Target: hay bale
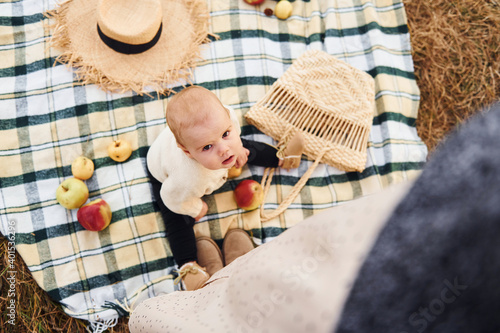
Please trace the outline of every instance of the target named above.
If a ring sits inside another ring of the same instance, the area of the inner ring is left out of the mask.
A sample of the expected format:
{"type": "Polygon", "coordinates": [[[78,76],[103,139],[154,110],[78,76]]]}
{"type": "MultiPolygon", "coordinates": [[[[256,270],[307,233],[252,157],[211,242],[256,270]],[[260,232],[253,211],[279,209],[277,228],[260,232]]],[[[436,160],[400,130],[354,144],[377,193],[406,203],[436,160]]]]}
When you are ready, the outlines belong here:
{"type": "Polygon", "coordinates": [[[451,129],[465,120],[471,115],[499,98],[500,94],[500,4],[494,0],[404,0],[411,37],[412,48],[416,79],[421,92],[421,100],[417,128],[419,134],[431,152],[451,129]]]}

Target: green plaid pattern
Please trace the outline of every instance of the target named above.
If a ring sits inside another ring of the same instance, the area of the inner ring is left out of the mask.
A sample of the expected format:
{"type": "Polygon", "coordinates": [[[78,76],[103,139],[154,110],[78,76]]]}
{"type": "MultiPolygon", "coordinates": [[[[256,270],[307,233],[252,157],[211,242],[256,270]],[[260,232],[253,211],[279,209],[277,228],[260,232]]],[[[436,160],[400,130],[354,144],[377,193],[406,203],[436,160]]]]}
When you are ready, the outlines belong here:
{"type": "MultiPolygon", "coordinates": [[[[105,93],[94,85],[80,86],[67,67],[53,62],[59,51],[48,47],[49,23],[42,13],[55,7],[55,0],[0,2],[0,230],[5,236],[11,222],[15,221],[16,247],[40,286],[72,316],[93,322],[111,320],[128,313],[124,310],[146,298],[176,290],[173,281],[175,264],[163,233],[163,223],[153,200],[146,172],[145,158],[149,146],[165,126],[164,113],[167,97],[138,96],[132,93],[116,94],[105,93]],[[87,182],[91,199],[102,198],[111,205],[113,216],[111,225],[102,232],[85,231],[76,220],[76,210],[66,210],[55,200],[55,190],[63,180],[72,176],[70,166],[73,159],[82,154],[92,159],[97,170],[87,182]],[[117,138],[130,141],[134,150],[130,159],[123,163],[116,163],[107,156],[106,146],[117,138]]],[[[207,235],[220,242],[229,228],[239,227],[251,231],[257,244],[267,242],[305,218],[325,209],[417,176],[426,159],[427,149],[416,133],[415,125],[420,95],[414,77],[409,38],[403,2],[396,0],[293,0],[293,14],[287,21],[265,16],[263,10],[267,7],[274,8],[275,1],[268,0],[259,6],[249,6],[241,0],[221,1],[209,0],[211,32],[220,37],[202,48],[203,59],[195,70],[193,82],[212,90],[224,103],[234,108],[241,120],[243,137],[274,144],[272,139],[245,123],[243,116],[298,56],[308,49],[321,49],[372,75],[376,84],[376,109],[369,141],[367,167],[362,173],[346,173],[325,165],[319,165],[302,191],[284,214],[273,220],[261,224],[258,211],[245,212],[237,208],[231,193],[239,181],[248,177],[261,181],[263,168],[246,165],[240,178],[229,181],[214,194],[204,198],[209,206],[208,215],[195,225],[196,235],[207,235]]],[[[312,162],[304,157],[298,170],[277,170],[264,205],[265,210],[275,209],[312,162]]],[[[172,84],[176,90],[182,89],[182,82],[172,84]]]]}

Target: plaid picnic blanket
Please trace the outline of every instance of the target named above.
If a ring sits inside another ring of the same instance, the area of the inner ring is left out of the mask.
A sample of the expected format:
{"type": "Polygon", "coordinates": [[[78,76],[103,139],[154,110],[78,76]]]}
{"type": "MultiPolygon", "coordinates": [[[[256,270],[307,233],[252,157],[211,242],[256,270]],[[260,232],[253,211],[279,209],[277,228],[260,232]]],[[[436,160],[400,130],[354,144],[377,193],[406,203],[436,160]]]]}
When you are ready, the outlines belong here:
{"type": "MultiPolygon", "coordinates": [[[[143,299],[174,291],[175,264],[164,235],[163,223],[153,199],[146,172],[145,157],[149,146],[165,126],[164,113],[167,97],[104,93],[96,85],[80,86],[67,66],[53,63],[58,51],[48,47],[49,21],[42,13],[55,7],[55,0],[0,2],[0,230],[3,235],[15,236],[16,247],[38,284],[72,316],[90,321],[97,330],[111,325],[143,299]],[[56,202],[55,190],[64,179],[71,177],[70,163],[81,154],[94,160],[96,171],[87,182],[91,199],[103,198],[111,205],[113,213],[112,224],[102,232],[85,231],[76,220],[76,210],[66,210],[56,202]],[[135,149],[130,159],[123,163],[116,163],[107,156],[106,146],[115,139],[127,139],[135,149]]],[[[251,231],[256,243],[267,242],[305,218],[325,209],[380,190],[388,185],[416,177],[426,160],[427,149],[416,133],[415,125],[420,95],[415,81],[405,11],[401,0],[293,0],[293,14],[287,21],[263,14],[265,7],[274,8],[276,1],[266,0],[261,6],[251,6],[240,0],[208,0],[211,29],[220,38],[202,47],[202,59],[194,71],[193,82],[212,90],[224,103],[234,108],[241,120],[243,137],[274,144],[273,140],[245,122],[243,116],[256,101],[263,97],[274,81],[305,51],[311,49],[323,50],[375,77],[376,105],[368,146],[368,162],[364,171],[347,173],[326,165],[319,164],[302,191],[284,214],[268,222],[261,223],[258,210],[247,212],[238,209],[232,197],[232,191],[243,178],[262,179],[263,168],[246,165],[241,176],[228,182],[212,195],[204,198],[209,207],[208,215],[195,225],[196,235],[208,235],[219,242],[228,229],[238,227],[251,231]]],[[[299,170],[277,170],[264,206],[267,211],[275,208],[312,162],[304,156],[299,170]]],[[[175,90],[182,89],[182,83],[174,83],[175,90]]]]}

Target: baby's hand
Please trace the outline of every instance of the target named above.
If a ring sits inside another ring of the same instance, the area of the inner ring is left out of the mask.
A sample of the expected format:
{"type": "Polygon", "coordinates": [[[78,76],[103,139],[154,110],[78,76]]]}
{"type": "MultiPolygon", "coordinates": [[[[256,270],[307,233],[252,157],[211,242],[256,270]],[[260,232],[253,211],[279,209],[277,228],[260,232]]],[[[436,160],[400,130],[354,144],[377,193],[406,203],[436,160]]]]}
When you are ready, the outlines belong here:
{"type": "Polygon", "coordinates": [[[247,162],[248,160],[249,150],[245,148],[242,147],[242,148],[239,154],[236,155],[236,161],[234,167],[236,168],[240,168],[244,166],[247,162]]]}
{"type": "Polygon", "coordinates": [[[208,207],[206,203],[202,200],[202,208],[199,215],[196,217],[195,218],[196,223],[198,221],[203,217],[205,216],[208,210],[208,207]]]}

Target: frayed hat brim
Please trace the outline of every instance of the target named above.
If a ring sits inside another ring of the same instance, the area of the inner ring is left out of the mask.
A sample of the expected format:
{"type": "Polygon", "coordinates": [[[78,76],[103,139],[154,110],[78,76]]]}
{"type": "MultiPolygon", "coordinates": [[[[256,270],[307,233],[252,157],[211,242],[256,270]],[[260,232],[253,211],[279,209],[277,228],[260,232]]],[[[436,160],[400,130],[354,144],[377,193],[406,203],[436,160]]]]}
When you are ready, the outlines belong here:
{"type": "Polygon", "coordinates": [[[49,45],[60,50],[61,54],[57,56],[56,61],[72,67],[77,79],[83,84],[96,84],[106,91],[122,93],[131,90],[140,95],[155,92],[159,94],[168,94],[172,92],[172,86],[180,83],[184,85],[191,82],[192,71],[200,57],[201,52],[200,46],[211,41],[208,26],[209,13],[204,0],[174,0],[162,1],[163,17],[163,31],[158,43],[150,49],[142,53],[129,55],[116,52],[103,43],[97,33],[97,12],[98,0],[70,0],[61,4],[56,8],[45,14],[56,22],[52,25],[53,32],[49,45]]]}

